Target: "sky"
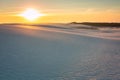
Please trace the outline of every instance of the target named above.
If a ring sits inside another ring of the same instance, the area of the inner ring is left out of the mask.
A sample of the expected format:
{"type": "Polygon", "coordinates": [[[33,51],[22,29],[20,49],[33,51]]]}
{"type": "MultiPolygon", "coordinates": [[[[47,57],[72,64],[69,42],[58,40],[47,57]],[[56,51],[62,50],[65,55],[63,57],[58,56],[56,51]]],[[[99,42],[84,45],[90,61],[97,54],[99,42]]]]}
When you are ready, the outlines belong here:
{"type": "Polygon", "coordinates": [[[21,17],[16,15],[21,13],[27,8],[34,8],[41,12],[42,13],[46,15],[44,16],[43,16],[36,20],[37,23],[59,23],[76,22],[120,22],[120,0],[0,0],[0,23],[13,23],[28,22],[28,21],[21,17]]]}

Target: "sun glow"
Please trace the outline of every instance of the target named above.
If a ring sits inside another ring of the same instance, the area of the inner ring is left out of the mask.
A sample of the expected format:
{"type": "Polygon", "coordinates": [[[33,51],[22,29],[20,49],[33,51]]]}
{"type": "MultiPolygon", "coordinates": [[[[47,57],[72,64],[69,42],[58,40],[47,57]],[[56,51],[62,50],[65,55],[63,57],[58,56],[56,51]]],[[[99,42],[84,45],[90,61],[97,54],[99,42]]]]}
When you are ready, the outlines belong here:
{"type": "Polygon", "coordinates": [[[43,14],[39,12],[35,9],[31,8],[28,8],[28,9],[23,12],[24,13],[19,14],[19,16],[21,16],[30,21],[33,21],[42,16],[43,16],[43,14]]]}

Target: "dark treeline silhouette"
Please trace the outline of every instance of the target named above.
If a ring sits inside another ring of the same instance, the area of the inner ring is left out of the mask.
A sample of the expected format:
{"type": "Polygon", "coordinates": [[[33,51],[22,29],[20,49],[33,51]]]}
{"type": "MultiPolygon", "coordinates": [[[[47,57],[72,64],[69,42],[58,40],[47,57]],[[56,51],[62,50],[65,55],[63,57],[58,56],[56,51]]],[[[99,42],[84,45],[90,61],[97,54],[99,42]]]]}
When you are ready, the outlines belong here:
{"type": "Polygon", "coordinates": [[[106,23],[94,22],[84,22],[80,23],[76,22],[72,22],[71,24],[80,24],[92,26],[97,27],[111,27],[120,28],[120,23],[106,23]]]}

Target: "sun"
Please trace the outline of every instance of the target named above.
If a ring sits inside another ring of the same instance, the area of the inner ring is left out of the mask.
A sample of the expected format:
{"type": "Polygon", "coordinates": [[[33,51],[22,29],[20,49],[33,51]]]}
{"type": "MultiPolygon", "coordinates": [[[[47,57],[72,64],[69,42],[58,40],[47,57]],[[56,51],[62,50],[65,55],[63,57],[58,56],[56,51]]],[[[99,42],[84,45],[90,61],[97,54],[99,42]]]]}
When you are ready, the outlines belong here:
{"type": "Polygon", "coordinates": [[[37,19],[42,16],[43,16],[43,14],[39,12],[38,11],[38,10],[31,8],[26,9],[25,11],[18,15],[21,16],[30,21],[33,21],[37,19]]]}

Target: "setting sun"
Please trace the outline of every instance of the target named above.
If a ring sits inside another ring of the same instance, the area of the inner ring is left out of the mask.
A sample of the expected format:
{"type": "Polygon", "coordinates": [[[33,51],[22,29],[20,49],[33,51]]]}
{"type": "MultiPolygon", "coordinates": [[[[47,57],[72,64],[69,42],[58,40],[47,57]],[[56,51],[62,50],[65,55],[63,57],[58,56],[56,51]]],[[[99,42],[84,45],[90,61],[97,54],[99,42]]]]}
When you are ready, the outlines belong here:
{"type": "Polygon", "coordinates": [[[39,12],[35,9],[31,8],[30,8],[26,10],[19,15],[30,21],[33,21],[42,16],[43,16],[43,14],[39,12]]]}

